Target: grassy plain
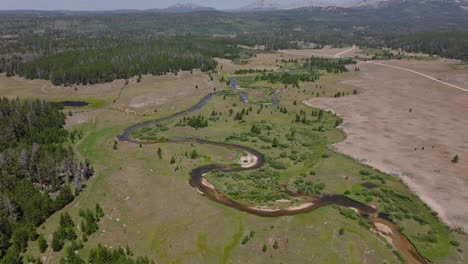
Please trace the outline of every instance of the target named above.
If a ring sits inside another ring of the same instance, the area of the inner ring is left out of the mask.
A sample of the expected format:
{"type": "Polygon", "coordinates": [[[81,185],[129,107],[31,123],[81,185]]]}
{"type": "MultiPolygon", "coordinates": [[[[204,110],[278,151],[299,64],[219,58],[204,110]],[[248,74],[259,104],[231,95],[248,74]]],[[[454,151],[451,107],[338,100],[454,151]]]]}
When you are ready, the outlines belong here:
{"type": "MultiPolygon", "coordinates": [[[[207,128],[196,129],[186,125],[180,126],[181,120],[168,121],[162,125],[154,125],[134,134],[135,137],[146,140],[156,140],[160,138],[183,137],[191,137],[247,145],[265,154],[268,165],[256,172],[229,173],[213,172],[205,176],[219,190],[232,199],[254,206],[267,206],[271,208],[282,208],[298,204],[300,199],[290,197],[280,192],[283,186],[292,191],[315,195],[326,194],[344,194],[360,202],[375,206],[382,212],[389,214],[392,219],[401,226],[402,230],[422,255],[432,260],[436,260],[450,254],[454,249],[450,246],[451,239],[450,230],[438,220],[435,213],[424,204],[398,179],[362,165],[351,159],[330,151],[327,145],[342,141],[345,137],[335,126],[339,118],[325,112],[320,120],[315,114],[320,110],[310,108],[300,103],[307,98],[313,97],[314,93],[325,90],[326,85],[311,83],[301,85],[300,88],[284,88],[282,84],[269,85],[279,91],[276,95],[281,102],[278,106],[239,102],[239,95],[229,91],[216,97],[206,107],[195,113],[189,114],[185,118],[202,115],[211,120],[207,128]],[[244,110],[250,112],[241,120],[236,120],[236,115],[244,110]],[[257,134],[250,131],[254,125],[262,131],[257,134]],[[370,190],[362,186],[368,182],[375,186],[370,190]],[[272,143],[276,137],[279,146],[273,148],[272,143]],[[288,113],[280,110],[286,108],[288,113]],[[307,123],[301,122],[304,117],[307,123]]],[[[246,93],[268,85],[267,81],[256,81],[253,75],[242,75],[228,74],[225,79],[233,78],[240,79],[239,84],[242,92],[246,93]]],[[[347,85],[332,88],[346,90],[347,85]]],[[[326,81],[337,77],[329,74],[326,81]]],[[[332,96],[328,90],[324,95],[332,96]]],[[[289,65],[282,65],[286,69],[289,65]]]]}
{"type": "MultiPolygon", "coordinates": [[[[398,222],[421,254],[437,262],[453,263],[464,257],[449,242],[455,239],[461,243],[460,248],[466,248],[466,236],[450,232],[408,188],[397,179],[360,164],[354,160],[330,150],[326,145],[342,141],[345,135],[334,127],[337,117],[325,112],[321,120],[311,114],[320,111],[301,104],[303,100],[313,97],[333,96],[338,91],[343,92],[351,98],[360,95],[351,95],[355,87],[342,82],[358,73],[327,74],[315,83],[301,83],[299,89],[267,84],[263,82],[241,86],[242,91],[260,99],[251,102],[262,102],[262,92],[276,90],[280,104],[276,106],[240,102],[238,94],[217,79],[233,77],[233,62],[222,61],[213,82],[203,73],[183,73],[176,76],[144,77],[140,84],[132,80],[127,87],[122,83],[111,85],[108,92],[94,91],[75,97],[57,87],[50,93],[43,93],[43,83],[34,81],[23,89],[19,80],[15,90],[8,90],[8,96],[101,100],[107,103],[86,110],[74,109],[67,125],[70,129],[81,129],[85,134],[76,146],[77,152],[90,160],[96,170],[96,174],[82,193],[70,205],[47,220],[38,230],[50,242],[52,233],[57,227],[60,213],[67,211],[77,220],[79,208],[93,208],[98,201],[106,215],[100,223],[98,232],[90,237],[79,254],[88,254],[90,248],[99,243],[115,248],[128,246],[138,255],[147,255],[159,263],[236,263],[241,262],[270,263],[399,263],[390,245],[373,231],[342,215],[333,207],[325,207],[307,214],[273,218],[257,217],[210,201],[188,185],[189,171],[199,165],[215,163],[237,164],[242,153],[219,147],[194,144],[171,144],[143,145],[121,142],[113,149],[115,137],[130,125],[171,114],[190,107],[215,88],[226,91],[226,97],[222,94],[214,97],[206,107],[185,117],[200,115],[209,118],[213,110],[218,113],[206,128],[195,129],[187,126],[175,126],[178,120],[165,124],[169,130],[155,126],[134,136],[141,137],[197,137],[218,141],[226,141],[252,147],[263,153],[267,159],[267,169],[278,173],[278,184],[285,184],[291,189],[297,187],[295,180],[300,179],[315,186],[323,183],[320,193],[345,194],[354,199],[373,205],[395,217],[403,215],[398,222]],[[312,123],[295,123],[296,114],[301,115],[301,110],[312,123]],[[434,243],[418,237],[430,231],[437,238],[434,243]],[[241,120],[233,120],[235,114],[253,107],[241,120]],[[190,159],[184,155],[195,149],[201,156],[197,159],[190,159]],[[261,134],[250,135],[253,124],[261,126],[261,134]],[[378,186],[371,190],[362,187],[361,183],[372,183],[378,186]],[[158,159],[157,147],[162,148],[163,158],[158,159]],[[414,217],[423,218],[424,224],[415,223],[414,217]],[[277,137],[278,147],[272,147],[272,140],[277,137]],[[247,236],[251,237],[245,245],[241,241],[247,236]],[[281,113],[279,108],[286,108],[288,113],[281,113]],[[175,164],[170,164],[170,157],[175,157],[175,164]],[[343,235],[338,234],[341,227],[345,230],[343,235]]],[[[277,63],[285,54],[259,54],[247,65],[237,66],[247,68],[262,65],[271,69],[280,69],[277,63]]],[[[27,254],[46,258],[47,263],[57,263],[62,253],[52,252],[50,248],[43,254],[39,253],[36,242],[31,242],[27,254]]],[[[207,174],[208,179],[222,191],[228,181],[207,174]]],[[[253,188],[249,180],[243,182],[228,176],[231,185],[241,184],[247,188],[253,188]]],[[[232,197],[250,203],[260,202],[248,196],[232,197]]],[[[281,206],[276,200],[267,199],[263,202],[272,206],[281,206]]],[[[0,80],[2,95],[8,81],[2,76],[0,80]]],[[[241,172],[239,177],[247,177],[250,172],[241,172]]]]}

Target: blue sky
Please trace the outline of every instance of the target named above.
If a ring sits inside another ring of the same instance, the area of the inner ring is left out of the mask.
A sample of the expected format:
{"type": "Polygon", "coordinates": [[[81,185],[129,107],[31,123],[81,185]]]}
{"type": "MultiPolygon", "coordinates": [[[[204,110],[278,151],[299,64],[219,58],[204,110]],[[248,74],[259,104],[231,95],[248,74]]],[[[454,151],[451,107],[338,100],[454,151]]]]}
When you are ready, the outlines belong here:
{"type": "MultiPolygon", "coordinates": [[[[195,0],[191,1],[183,0],[177,1],[179,0],[0,0],[0,10],[23,9],[55,10],[63,9],[70,10],[103,10],[126,9],[140,9],[163,8],[178,2],[191,2],[201,5],[215,7],[219,9],[226,9],[239,7],[257,1],[255,0],[195,0]]],[[[293,0],[277,0],[276,3],[286,3],[293,2],[293,0]]]]}

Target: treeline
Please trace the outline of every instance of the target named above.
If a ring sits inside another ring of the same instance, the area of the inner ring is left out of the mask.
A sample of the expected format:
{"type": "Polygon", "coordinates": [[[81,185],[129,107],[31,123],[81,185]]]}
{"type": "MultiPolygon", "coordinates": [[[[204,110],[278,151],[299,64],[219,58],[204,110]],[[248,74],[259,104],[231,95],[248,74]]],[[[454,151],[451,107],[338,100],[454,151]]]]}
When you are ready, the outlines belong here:
{"type": "Polygon", "coordinates": [[[468,32],[430,32],[428,33],[420,33],[408,35],[403,35],[385,39],[386,45],[394,49],[401,49],[410,52],[420,52],[428,54],[451,58],[456,58],[464,61],[468,61],[468,32]]]}
{"type": "Polygon", "coordinates": [[[292,87],[299,87],[299,81],[306,82],[312,82],[319,79],[319,75],[318,72],[302,73],[283,72],[285,73],[266,73],[268,74],[263,73],[259,78],[261,80],[265,80],[269,82],[274,84],[279,82],[287,85],[289,84],[294,86],[292,87]]]}
{"type": "Polygon", "coordinates": [[[447,32],[433,31],[402,33],[387,31],[393,33],[370,33],[368,36],[360,34],[355,34],[351,35],[345,34],[339,35],[327,33],[322,34],[306,33],[302,32],[298,33],[283,31],[275,32],[261,32],[241,34],[237,36],[236,40],[241,44],[251,46],[260,45],[264,46],[266,50],[293,49],[310,48],[321,48],[327,45],[339,48],[342,47],[348,47],[354,45],[371,47],[376,48],[386,48],[401,49],[407,52],[420,52],[450,58],[459,59],[466,62],[468,61],[468,33],[461,31],[451,31],[447,32]]]}
{"type": "Polygon", "coordinates": [[[102,264],[112,263],[127,264],[154,264],[155,262],[147,257],[143,257],[141,256],[134,258],[132,252],[128,248],[125,250],[121,248],[115,249],[109,249],[105,247],[98,243],[98,246],[91,250],[89,260],[85,263],[102,264]]]}
{"type": "Polygon", "coordinates": [[[316,57],[312,57],[312,58],[306,60],[303,65],[304,68],[308,68],[311,70],[317,69],[326,71],[329,73],[338,73],[347,72],[346,65],[355,64],[356,64],[356,61],[352,59],[333,59],[316,57]]]}
{"type": "Polygon", "coordinates": [[[0,72],[5,72],[7,76],[19,75],[29,79],[41,79],[50,80],[54,85],[91,84],[110,82],[116,79],[126,79],[144,74],[160,75],[172,72],[176,73],[182,70],[191,70],[196,68],[206,71],[214,70],[216,66],[215,57],[234,59],[240,57],[241,49],[231,45],[226,45],[223,40],[186,37],[160,40],[156,39],[147,40],[143,39],[134,40],[126,39],[103,39],[99,42],[93,41],[94,47],[87,45],[81,48],[77,47],[66,51],[55,50],[48,47],[47,52],[42,52],[33,59],[27,59],[27,56],[18,56],[4,57],[0,59],[0,72]]]}
{"type": "Polygon", "coordinates": [[[431,9],[422,9],[408,1],[402,1],[398,6],[372,9],[314,8],[269,12],[238,13],[234,14],[221,12],[181,14],[121,14],[70,16],[23,16],[0,16],[0,72],[5,72],[8,76],[19,75],[32,79],[38,78],[51,80],[55,84],[67,85],[106,82],[120,78],[128,78],[141,74],[161,74],[186,69],[199,68],[210,71],[215,65],[212,57],[243,58],[253,51],[239,49],[237,45],[257,46],[266,50],[306,48],[320,48],[326,45],[337,47],[356,45],[379,48],[384,47],[401,48],[406,51],[421,52],[468,61],[467,36],[468,21],[466,12],[450,1],[425,1],[431,9]],[[63,26],[59,28],[52,26],[59,23],[63,26]]]}
{"type": "Polygon", "coordinates": [[[240,75],[245,74],[249,74],[263,72],[267,72],[267,70],[265,69],[239,69],[234,72],[234,74],[240,75]]]}
{"type": "Polygon", "coordinates": [[[10,100],[3,98],[0,102],[0,175],[0,214],[0,256],[2,263],[18,263],[22,259],[21,254],[26,248],[28,240],[33,240],[37,238],[35,228],[54,212],[60,209],[73,200],[74,196],[71,185],[77,192],[83,187],[83,183],[93,174],[93,169],[88,162],[78,162],[71,147],[66,147],[66,143],[69,139],[69,135],[63,127],[65,117],[60,111],[62,106],[37,100],[33,101],[10,100]]]}
{"type": "MultiPolygon", "coordinates": [[[[286,85],[291,85],[294,87],[299,87],[299,82],[314,82],[320,78],[320,70],[328,71],[326,72],[331,73],[340,73],[348,71],[345,66],[350,64],[354,64],[357,62],[352,59],[332,59],[328,58],[310,57],[312,58],[304,59],[300,67],[306,72],[298,71],[300,72],[294,72],[292,71],[280,73],[276,72],[270,72],[260,71],[262,75],[256,76],[256,80],[263,80],[267,81],[271,83],[276,83],[280,82],[286,85]]],[[[293,63],[297,64],[300,62],[297,60],[282,60],[282,63],[293,63]]],[[[251,70],[246,72],[248,73],[255,72],[251,70]]]]}

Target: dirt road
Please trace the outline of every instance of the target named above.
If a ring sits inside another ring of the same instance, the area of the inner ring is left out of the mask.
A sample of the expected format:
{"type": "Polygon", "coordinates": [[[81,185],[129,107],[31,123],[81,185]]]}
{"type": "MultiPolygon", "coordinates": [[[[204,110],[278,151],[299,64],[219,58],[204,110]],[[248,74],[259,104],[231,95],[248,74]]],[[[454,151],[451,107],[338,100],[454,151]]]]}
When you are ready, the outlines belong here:
{"type": "Polygon", "coordinates": [[[338,58],[342,55],[349,52],[354,50],[356,48],[354,44],[353,47],[344,51],[338,53],[333,56],[336,58],[338,58]]]}
{"type": "MultiPolygon", "coordinates": [[[[468,89],[463,88],[456,85],[454,85],[450,83],[442,81],[426,74],[412,70],[410,69],[397,66],[389,65],[387,64],[370,61],[362,62],[364,63],[368,63],[382,66],[389,67],[405,71],[420,75],[431,80],[435,81],[440,83],[465,92],[468,92],[468,89]]],[[[339,56],[338,54],[335,56],[339,56]]]]}

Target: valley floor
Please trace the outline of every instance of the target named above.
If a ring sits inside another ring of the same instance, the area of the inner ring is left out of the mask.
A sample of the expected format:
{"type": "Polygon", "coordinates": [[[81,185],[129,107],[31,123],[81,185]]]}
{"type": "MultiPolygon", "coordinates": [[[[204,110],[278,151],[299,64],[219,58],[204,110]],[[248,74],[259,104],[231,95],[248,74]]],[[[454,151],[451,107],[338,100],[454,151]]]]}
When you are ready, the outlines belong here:
{"type": "MultiPolygon", "coordinates": [[[[145,255],[159,263],[400,263],[403,259],[386,238],[380,235],[353,211],[334,206],[326,206],[309,213],[283,217],[258,217],[209,200],[189,185],[189,172],[198,166],[215,163],[236,166],[247,153],[222,147],[189,143],[161,143],[153,145],[141,145],[129,142],[116,142],[117,136],[129,126],[157,118],[165,117],[193,106],[209,93],[220,92],[202,109],[186,115],[187,119],[199,115],[211,118],[208,127],[196,129],[178,124],[179,119],[160,125],[155,124],[132,135],[149,139],[174,138],[180,136],[222,141],[231,136],[231,143],[252,147],[264,154],[268,162],[266,174],[271,182],[257,182],[254,175],[243,172],[236,175],[243,179],[210,173],[205,178],[226,195],[245,203],[257,202],[263,206],[300,206],[301,200],[289,196],[273,200],[254,200],[274,197],[277,184],[299,189],[306,180],[312,182],[314,196],[330,193],[343,195],[391,214],[421,255],[436,263],[463,263],[468,257],[468,237],[447,227],[434,216],[433,209],[450,225],[467,228],[466,194],[468,141],[462,136],[468,125],[462,114],[467,112],[468,94],[405,71],[363,62],[348,67],[349,72],[338,74],[325,74],[316,82],[300,82],[300,89],[254,80],[255,74],[234,74],[239,69],[300,70],[296,63],[279,63],[282,59],[299,59],[321,54],[332,58],[338,54],[343,57],[363,56],[357,48],[293,51],[257,54],[245,65],[221,59],[213,81],[208,75],[198,71],[160,76],[144,76],[141,84],[132,79],[128,85],[121,81],[96,86],[54,87],[46,82],[0,76],[0,92],[2,96],[27,98],[38,97],[55,101],[74,100],[91,102],[85,108],[67,108],[67,129],[83,131],[84,137],[74,146],[77,152],[91,161],[97,173],[81,194],[68,206],[48,219],[38,230],[50,242],[62,212],[68,212],[76,220],[81,208],[93,208],[98,201],[105,213],[96,234],[90,236],[79,254],[89,254],[90,249],[99,243],[113,248],[129,246],[136,255],[145,255]],[[427,208],[399,179],[383,172],[397,174],[432,208],[427,208]],[[251,107],[250,113],[242,120],[233,120],[235,114],[251,107]],[[235,77],[239,83],[238,92],[230,87],[225,81],[235,77]],[[325,112],[322,121],[316,121],[319,109],[331,110],[339,116],[325,112]],[[297,114],[317,122],[293,122],[297,114]],[[335,128],[341,116],[345,120],[341,127],[347,136],[335,128]],[[239,91],[248,94],[248,102],[240,102],[239,91]],[[251,127],[257,123],[262,130],[258,136],[251,127]],[[456,153],[461,160],[455,164],[450,161],[456,153]],[[279,140],[279,147],[272,147],[273,136],[279,140]],[[349,156],[341,155],[326,146],[335,142],[332,148],[349,156]],[[279,105],[273,105],[272,94],[279,100],[279,105]],[[231,188],[253,192],[230,192],[231,188]],[[197,158],[189,158],[195,149],[197,158]],[[354,159],[373,167],[362,165],[354,159]]],[[[449,69],[450,61],[429,60],[378,61],[415,70],[467,89],[466,69],[449,69]]],[[[58,263],[64,252],[53,252],[50,248],[43,254],[39,253],[37,242],[30,242],[26,255],[41,257],[45,263],[58,263]]],[[[376,225],[386,233],[388,228],[376,225]]]]}

